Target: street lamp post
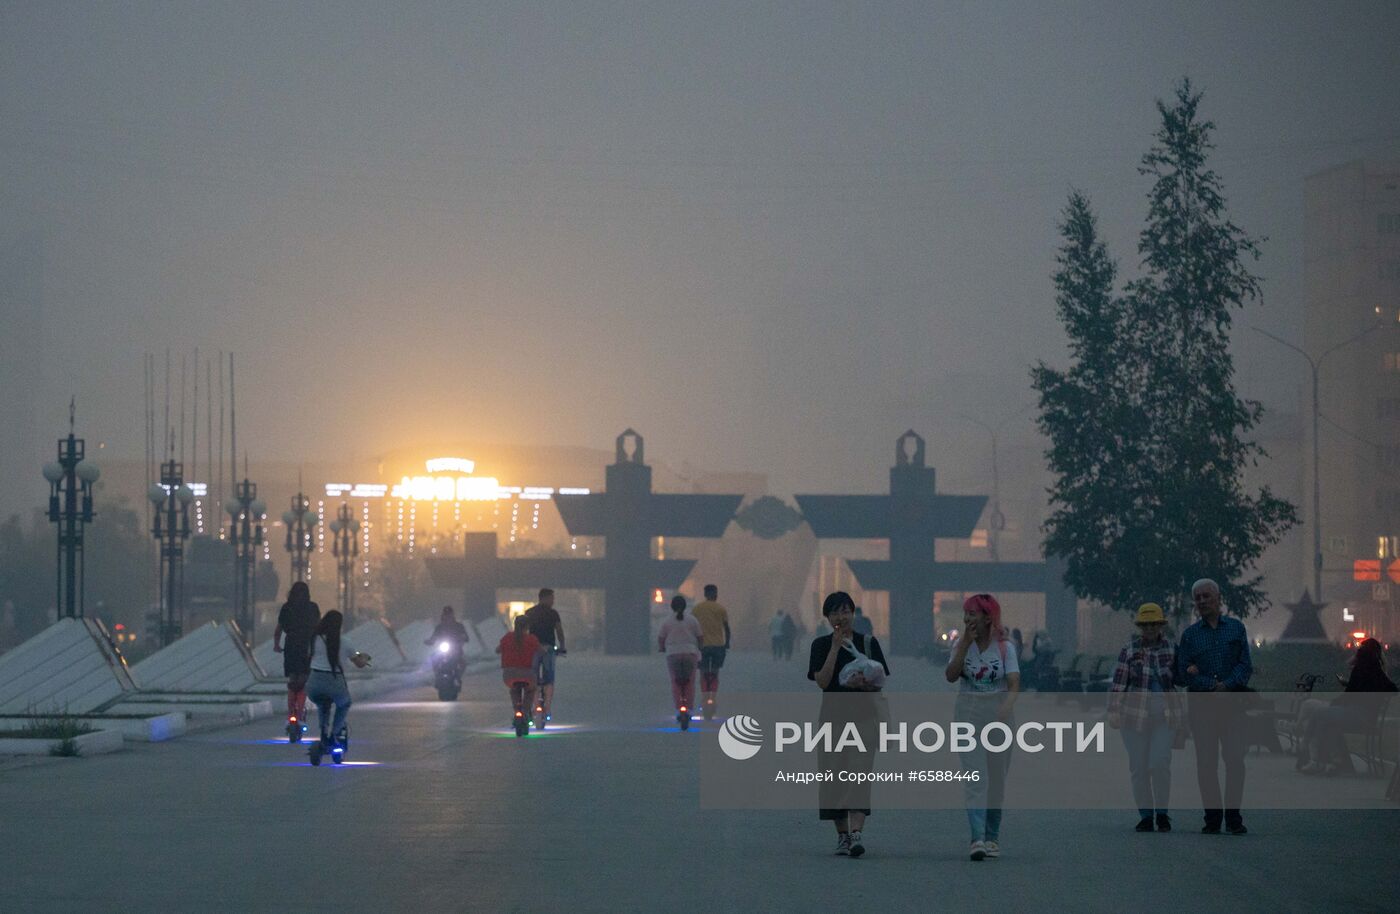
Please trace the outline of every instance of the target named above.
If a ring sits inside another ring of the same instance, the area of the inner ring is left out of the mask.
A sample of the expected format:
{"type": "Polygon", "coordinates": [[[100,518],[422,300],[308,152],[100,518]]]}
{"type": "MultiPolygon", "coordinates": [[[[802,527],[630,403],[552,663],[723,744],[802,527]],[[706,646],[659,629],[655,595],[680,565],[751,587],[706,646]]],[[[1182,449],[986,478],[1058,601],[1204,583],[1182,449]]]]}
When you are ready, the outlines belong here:
{"type": "Polygon", "coordinates": [[[989,520],[988,549],[989,558],[993,561],[999,561],[999,532],[1005,528],[1005,516],[1000,507],[999,486],[998,436],[1001,429],[1013,420],[1022,416],[1035,405],[1030,404],[1001,420],[995,427],[971,415],[959,414],[961,418],[977,425],[989,434],[991,446],[992,491],[990,504],[991,512],[989,520]]]}
{"type": "Polygon", "coordinates": [[[318,522],[318,515],[310,509],[309,499],[299,491],[292,499],[290,509],[283,512],[282,518],[287,530],[285,546],[291,558],[292,581],[306,582],[309,572],[309,562],[312,531],[318,522]]]}
{"type": "Polygon", "coordinates": [[[1312,466],[1313,470],[1312,491],[1313,562],[1313,592],[1317,601],[1323,601],[1322,582],[1323,558],[1321,544],[1320,478],[1319,447],[1319,371],[1322,363],[1328,355],[1363,338],[1378,329],[1381,325],[1377,324],[1369,327],[1324,351],[1315,358],[1303,349],[1257,326],[1252,327],[1256,331],[1304,357],[1308,362],[1311,373],[1312,401],[1312,466]]]}
{"type": "Polygon", "coordinates": [[[155,509],[151,531],[159,546],[161,590],[160,597],[160,640],[163,647],[181,637],[183,626],[183,558],[184,542],[190,535],[189,506],[194,497],[192,489],[183,482],[183,465],[172,457],[161,465],[160,482],[148,489],[148,498],[155,509]]]}
{"type": "Polygon", "coordinates": [[[359,544],[357,534],[360,528],[360,522],[353,518],[348,502],[342,502],[335,519],[331,522],[330,527],[333,533],[333,554],[337,561],[339,607],[345,619],[344,623],[347,627],[353,622],[355,606],[355,592],[351,582],[355,561],[359,554],[359,544]]]}
{"type": "Polygon", "coordinates": [[[245,477],[235,488],[235,494],[226,501],[224,506],[231,519],[230,536],[234,549],[234,579],[233,608],[235,621],[245,642],[250,645],[254,643],[255,609],[254,575],[257,550],[264,542],[262,520],[266,512],[266,505],[257,498],[257,486],[245,477]]]}
{"type": "Polygon", "coordinates": [[[50,485],[48,519],[57,525],[56,603],[62,617],[84,617],[84,526],[94,520],[92,493],[94,484],[100,475],[98,466],[84,462],[86,440],[75,437],[75,404],[70,401],[70,431],[66,438],[57,440],[58,461],[43,465],[43,475],[50,485]]]}

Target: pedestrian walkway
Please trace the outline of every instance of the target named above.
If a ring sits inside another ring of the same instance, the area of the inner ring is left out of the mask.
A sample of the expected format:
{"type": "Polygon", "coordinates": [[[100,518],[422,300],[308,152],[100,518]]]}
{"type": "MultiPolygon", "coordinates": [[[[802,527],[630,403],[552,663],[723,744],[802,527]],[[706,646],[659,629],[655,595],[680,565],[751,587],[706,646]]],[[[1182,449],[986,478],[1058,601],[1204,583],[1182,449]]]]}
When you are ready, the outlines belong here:
{"type": "MultiPolygon", "coordinates": [[[[509,703],[496,675],[469,675],[460,702],[443,704],[425,687],[357,703],[350,714],[352,766],[311,769],[301,749],[280,741],[278,719],[103,756],[0,771],[1,911],[458,911],[564,912],[673,911],[928,911],[940,897],[991,911],[1121,911],[1179,889],[1193,894],[1163,904],[1195,911],[1396,910],[1393,852],[1400,844],[1400,808],[1363,812],[1253,812],[1248,838],[1201,836],[1195,811],[1178,811],[1176,833],[1133,834],[1134,812],[1009,812],[999,862],[967,862],[963,811],[876,811],[865,833],[870,853],[859,861],[833,857],[831,829],[812,811],[713,811],[699,809],[697,747],[719,724],[698,721],[690,734],[676,732],[662,657],[612,658],[573,653],[560,660],[555,730],[524,740],[508,736],[509,703]],[[1220,891],[1203,901],[1193,893],[1213,884],[1220,891]],[[302,864],[289,879],[287,860],[302,864]]],[[[767,652],[730,654],[721,705],[727,692],[808,689],[803,661],[774,662],[767,652]]],[[[934,686],[936,670],[904,663],[904,687],[934,686]]]]}

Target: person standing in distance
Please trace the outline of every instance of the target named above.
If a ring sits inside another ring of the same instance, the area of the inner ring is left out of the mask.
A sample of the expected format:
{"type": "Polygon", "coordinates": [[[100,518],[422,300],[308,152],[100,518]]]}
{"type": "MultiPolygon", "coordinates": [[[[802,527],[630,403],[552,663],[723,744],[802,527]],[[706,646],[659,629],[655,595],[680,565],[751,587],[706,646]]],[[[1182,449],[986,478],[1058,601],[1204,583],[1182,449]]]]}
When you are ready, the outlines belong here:
{"type": "Polygon", "coordinates": [[[713,584],[706,584],[703,589],[705,599],[692,609],[692,615],[699,621],[703,635],[700,664],[703,715],[706,720],[713,719],[716,709],[716,695],[719,683],[719,670],[723,665],[731,640],[731,634],[727,609],[717,602],[718,588],[713,584]]]}
{"type": "Polygon", "coordinates": [[[554,589],[542,588],[539,592],[539,602],[524,612],[530,632],[538,639],[544,650],[539,654],[537,676],[545,722],[551,720],[552,701],[554,694],[556,654],[566,654],[565,637],[560,615],[554,608],[554,589]]]}
{"type": "Polygon", "coordinates": [[[1212,579],[1200,579],[1192,586],[1192,598],[1199,620],[1184,630],[1177,651],[1177,681],[1186,685],[1188,691],[1187,718],[1194,742],[1198,784],[1205,807],[1203,834],[1220,834],[1222,823],[1230,835],[1247,834],[1240,810],[1245,782],[1245,757],[1248,746],[1242,703],[1217,693],[1246,691],[1252,670],[1247,630],[1241,621],[1222,614],[1220,586],[1212,579]],[[1217,764],[1224,759],[1225,781],[1223,808],[1217,764]]]}

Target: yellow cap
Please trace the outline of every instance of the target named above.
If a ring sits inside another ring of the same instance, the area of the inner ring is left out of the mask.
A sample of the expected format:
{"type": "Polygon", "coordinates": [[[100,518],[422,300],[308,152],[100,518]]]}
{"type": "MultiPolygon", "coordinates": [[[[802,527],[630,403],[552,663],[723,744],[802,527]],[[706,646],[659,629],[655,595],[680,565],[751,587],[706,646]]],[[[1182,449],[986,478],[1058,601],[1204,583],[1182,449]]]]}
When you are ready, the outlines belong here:
{"type": "Polygon", "coordinates": [[[1157,623],[1166,623],[1165,615],[1163,610],[1158,604],[1152,603],[1144,603],[1137,609],[1135,620],[1135,624],[1139,625],[1157,623]]]}

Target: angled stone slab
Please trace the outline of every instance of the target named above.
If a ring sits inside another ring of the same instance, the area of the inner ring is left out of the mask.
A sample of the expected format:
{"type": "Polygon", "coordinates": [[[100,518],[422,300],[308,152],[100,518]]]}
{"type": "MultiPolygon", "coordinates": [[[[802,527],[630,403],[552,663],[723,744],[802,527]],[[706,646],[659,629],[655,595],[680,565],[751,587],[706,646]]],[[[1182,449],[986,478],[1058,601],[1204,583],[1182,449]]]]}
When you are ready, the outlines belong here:
{"type": "Polygon", "coordinates": [[[113,645],[109,635],[100,621],[89,618],[64,618],[0,657],[0,713],[88,713],[102,709],[137,688],[125,660],[113,645]]]}
{"type": "Polygon", "coordinates": [[[273,650],[273,642],[270,638],[256,647],[253,651],[254,660],[269,678],[280,678],[283,674],[283,656],[273,650]]]}
{"type": "Polygon", "coordinates": [[[134,671],[143,691],[174,692],[243,692],[255,686],[267,676],[252,652],[248,650],[238,629],[233,623],[209,622],[136,664],[134,671]]]}
{"type": "Polygon", "coordinates": [[[419,668],[425,665],[430,657],[431,647],[423,642],[430,637],[436,624],[426,620],[420,620],[411,623],[398,630],[397,635],[398,642],[409,664],[415,668],[419,668]]]}
{"type": "Polygon", "coordinates": [[[408,665],[408,660],[395,631],[386,620],[379,618],[360,625],[345,634],[344,640],[355,645],[356,649],[372,657],[372,667],[379,671],[391,671],[408,665]]]}
{"type": "Polygon", "coordinates": [[[495,649],[508,630],[503,619],[498,615],[475,622],[473,626],[475,633],[474,637],[481,650],[481,657],[490,658],[495,656],[495,649]]]}

